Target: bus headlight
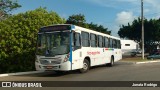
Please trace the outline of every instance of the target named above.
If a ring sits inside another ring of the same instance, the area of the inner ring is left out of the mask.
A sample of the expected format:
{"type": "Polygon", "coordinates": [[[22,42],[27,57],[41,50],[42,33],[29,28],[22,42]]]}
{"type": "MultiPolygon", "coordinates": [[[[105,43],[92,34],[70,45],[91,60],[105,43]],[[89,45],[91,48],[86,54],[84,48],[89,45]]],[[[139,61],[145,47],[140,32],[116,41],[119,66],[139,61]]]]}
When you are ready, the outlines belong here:
{"type": "Polygon", "coordinates": [[[67,54],[64,59],[64,62],[68,61],[70,56],[70,54],[67,54]]]}

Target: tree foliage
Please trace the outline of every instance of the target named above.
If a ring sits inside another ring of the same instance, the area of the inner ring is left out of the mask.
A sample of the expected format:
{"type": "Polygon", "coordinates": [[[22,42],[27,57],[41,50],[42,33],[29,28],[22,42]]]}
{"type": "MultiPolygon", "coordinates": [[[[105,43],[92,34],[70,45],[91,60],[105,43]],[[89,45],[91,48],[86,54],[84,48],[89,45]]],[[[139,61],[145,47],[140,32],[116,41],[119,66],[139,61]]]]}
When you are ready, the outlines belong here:
{"type": "Polygon", "coordinates": [[[112,31],[108,31],[108,28],[105,28],[105,27],[101,25],[95,24],[91,22],[92,23],[87,24],[89,29],[90,29],[100,32],[107,34],[109,34],[110,36],[111,32],[112,31]]]}
{"type": "MultiPolygon", "coordinates": [[[[145,19],[144,22],[144,42],[146,47],[154,43],[155,42],[159,42],[160,38],[160,20],[158,19],[159,20],[154,19],[150,19],[150,20],[145,19]]],[[[141,42],[141,37],[142,31],[141,33],[142,28],[141,19],[139,18],[137,19],[135,19],[130,26],[130,24],[129,24],[125,26],[123,24],[122,26],[118,32],[119,36],[122,38],[126,38],[137,41],[137,42],[141,42]]]]}
{"type": "Polygon", "coordinates": [[[91,23],[87,23],[84,15],[82,14],[75,14],[77,15],[73,15],[69,16],[69,17],[66,22],[68,24],[72,24],[80,26],[86,28],[94,30],[100,32],[104,33],[109,34],[112,32],[107,30],[109,29],[104,27],[104,26],[92,23],[91,21],[91,23]]]}
{"type": "Polygon", "coordinates": [[[76,14],[78,15],[73,15],[69,16],[69,17],[66,22],[68,24],[72,24],[80,26],[84,27],[82,26],[87,27],[86,24],[85,16],[81,14],[76,14]]]}
{"type": "Polygon", "coordinates": [[[10,12],[17,8],[18,8],[22,6],[18,4],[17,1],[13,0],[0,0],[0,20],[1,20],[8,16],[9,14],[10,16],[10,12]]]}
{"type": "Polygon", "coordinates": [[[48,25],[56,24],[60,24],[65,23],[65,20],[61,18],[60,17],[58,14],[52,11],[51,12],[45,11],[47,10],[43,8],[39,8],[37,9],[32,11],[28,11],[24,13],[22,13],[15,15],[12,16],[7,19],[0,22],[0,60],[1,58],[0,62],[4,62],[2,63],[4,64],[0,63],[0,72],[4,72],[5,69],[7,65],[11,64],[13,66],[9,66],[13,68],[6,70],[11,72],[13,69],[14,68],[20,68],[16,70],[19,70],[26,69],[30,70],[34,68],[35,52],[36,41],[37,37],[37,33],[40,27],[48,25]],[[8,61],[12,61],[10,62],[8,64],[8,61]],[[24,62],[28,62],[28,64],[26,63],[24,62]],[[19,64],[18,66],[15,64],[19,64]],[[5,64],[6,62],[6,66],[5,64]],[[24,68],[25,67],[27,68],[24,68]]]}

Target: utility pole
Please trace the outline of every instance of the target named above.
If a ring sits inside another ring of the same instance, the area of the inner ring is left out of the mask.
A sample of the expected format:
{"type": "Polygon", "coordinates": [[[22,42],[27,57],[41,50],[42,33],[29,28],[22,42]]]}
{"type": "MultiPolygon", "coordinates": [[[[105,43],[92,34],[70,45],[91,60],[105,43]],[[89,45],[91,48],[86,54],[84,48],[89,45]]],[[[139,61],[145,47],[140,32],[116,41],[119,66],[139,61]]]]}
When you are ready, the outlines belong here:
{"type": "Polygon", "coordinates": [[[143,0],[141,0],[141,14],[142,26],[142,59],[144,59],[144,23],[143,10],[143,0]]]}

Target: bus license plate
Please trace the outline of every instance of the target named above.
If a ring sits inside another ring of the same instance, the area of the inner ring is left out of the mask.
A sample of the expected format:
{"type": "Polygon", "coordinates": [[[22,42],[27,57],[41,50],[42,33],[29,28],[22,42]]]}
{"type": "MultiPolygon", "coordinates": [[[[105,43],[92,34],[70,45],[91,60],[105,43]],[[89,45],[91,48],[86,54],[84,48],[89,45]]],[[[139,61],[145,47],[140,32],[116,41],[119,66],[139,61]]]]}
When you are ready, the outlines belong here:
{"type": "Polygon", "coordinates": [[[46,66],[47,69],[52,69],[54,67],[52,66],[46,66]]]}

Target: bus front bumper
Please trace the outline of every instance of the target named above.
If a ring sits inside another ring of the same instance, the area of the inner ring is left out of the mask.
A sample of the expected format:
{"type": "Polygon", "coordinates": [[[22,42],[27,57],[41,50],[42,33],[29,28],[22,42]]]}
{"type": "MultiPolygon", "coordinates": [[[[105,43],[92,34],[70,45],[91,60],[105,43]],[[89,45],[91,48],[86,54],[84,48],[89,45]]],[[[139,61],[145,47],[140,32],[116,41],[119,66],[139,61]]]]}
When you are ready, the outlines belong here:
{"type": "Polygon", "coordinates": [[[70,71],[71,69],[71,62],[68,61],[60,64],[52,65],[44,65],[37,62],[35,62],[35,67],[37,71],[44,70],[49,71],[47,70],[56,71],[70,71]]]}

